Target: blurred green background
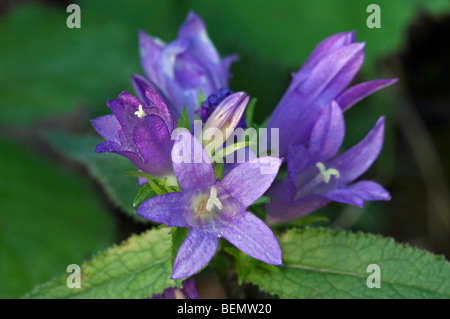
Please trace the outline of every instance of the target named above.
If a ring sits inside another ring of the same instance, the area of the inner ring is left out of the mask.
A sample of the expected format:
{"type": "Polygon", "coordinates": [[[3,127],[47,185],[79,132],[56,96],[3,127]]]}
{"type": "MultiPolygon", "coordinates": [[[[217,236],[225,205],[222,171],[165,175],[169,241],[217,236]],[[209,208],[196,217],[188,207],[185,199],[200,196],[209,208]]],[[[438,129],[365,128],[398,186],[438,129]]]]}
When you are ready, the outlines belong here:
{"type": "Polygon", "coordinates": [[[446,0],[333,0],[273,1],[265,0],[189,1],[163,0],[159,1],[117,0],[54,1],[1,1],[0,9],[0,195],[0,298],[20,297],[35,285],[65,272],[67,265],[81,262],[100,250],[146,228],[125,215],[108,198],[108,190],[104,191],[83,166],[55,151],[44,137],[44,132],[53,131],[82,135],[94,134],[88,119],[110,112],[104,103],[124,90],[131,91],[129,78],[132,73],[141,73],[137,44],[137,30],[142,29],[166,41],[172,41],[190,9],[204,17],[211,38],[222,56],[237,52],[241,60],[232,66],[231,90],[244,90],[258,98],[255,120],[262,122],[276,105],[290,81],[290,74],[298,69],[321,39],[335,33],[357,29],[357,41],[366,41],[366,59],[355,82],[385,77],[398,77],[400,81],[394,86],[379,92],[361,102],[346,113],[346,136],[344,147],[348,148],[363,138],[382,114],[387,116],[385,146],[379,159],[364,176],[379,182],[392,192],[391,202],[370,203],[361,209],[334,203],[316,213],[330,217],[330,226],[378,233],[450,257],[449,165],[450,95],[448,76],[450,72],[450,2],[446,0]],[[381,29],[369,29],[366,25],[367,7],[371,2],[381,6],[381,29]],[[81,29],[68,29],[66,8],[72,2],[81,6],[81,29]]]}

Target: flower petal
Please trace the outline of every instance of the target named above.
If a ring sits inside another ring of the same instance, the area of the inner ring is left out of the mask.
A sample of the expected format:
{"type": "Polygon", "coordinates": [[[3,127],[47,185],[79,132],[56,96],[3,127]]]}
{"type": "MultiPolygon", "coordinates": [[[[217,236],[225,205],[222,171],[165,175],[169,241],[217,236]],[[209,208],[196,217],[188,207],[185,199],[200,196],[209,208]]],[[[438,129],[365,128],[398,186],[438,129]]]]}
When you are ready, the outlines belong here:
{"type": "Polygon", "coordinates": [[[231,76],[231,75],[229,72],[232,63],[233,63],[239,60],[239,56],[237,54],[233,54],[223,58],[222,63],[223,75],[222,75],[225,86],[222,88],[227,88],[228,86],[228,81],[231,76]]]}
{"type": "Polygon", "coordinates": [[[175,143],[172,150],[172,154],[173,168],[178,181],[182,190],[185,191],[194,190],[204,186],[212,186],[215,182],[215,175],[214,170],[207,152],[205,150],[197,138],[185,130],[182,129],[178,131],[175,143]]]}
{"type": "Polygon", "coordinates": [[[107,104],[120,124],[126,132],[132,132],[136,124],[140,119],[135,112],[139,110],[141,105],[143,111],[148,115],[154,113],[154,111],[128,92],[124,91],[119,95],[117,99],[108,100],[107,104]]]}
{"type": "Polygon", "coordinates": [[[338,188],[330,191],[320,195],[325,198],[330,200],[339,202],[352,205],[359,207],[363,207],[364,205],[364,200],[359,197],[357,193],[349,189],[345,188],[338,188]]]}
{"type": "Polygon", "coordinates": [[[193,275],[208,263],[214,255],[218,246],[219,238],[216,234],[193,229],[191,229],[182,245],[180,247],[174,263],[173,273],[172,274],[171,279],[181,279],[193,275]]]}
{"type": "Polygon", "coordinates": [[[257,157],[256,153],[249,147],[243,147],[245,148],[241,148],[234,152],[226,156],[224,160],[223,172],[223,176],[227,175],[230,171],[240,165],[240,164],[248,162],[256,159],[257,157]]]}
{"type": "Polygon", "coordinates": [[[176,192],[177,193],[169,193],[154,197],[147,200],[141,204],[136,213],[142,217],[158,223],[164,224],[171,227],[190,227],[187,222],[185,216],[190,213],[188,207],[189,207],[187,198],[184,194],[176,192]]]}
{"type": "Polygon", "coordinates": [[[193,278],[190,278],[182,282],[183,288],[181,289],[174,287],[166,288],[163,293],[164,294],[156,294],[152,296],[152,299],[199,299],[198,293],[196,289],[195,282],[193,278]]]}
{"type": "Polygon", "coordinates": [[[119,139],[118,132],[121,128],[120,124],[114,115],[110,114],[110,115],[101,116],[91,120],[91,122],[96,131],[105,139],[114,142],[119,143],[119,139]]]}
{"type": "Polygon", "coordinates": [[[161,84],[159,79],[158,68],[158,61],[166,45],[160,39],[152,37],[143,31],[139,31],[139,48],[140,54],[141,64],[148,78],[159,87],[161,84]]]}
{"type": "Polygon", "coordinates": [[[138,74],[133,74],[131,78],[131,84],[139,99],[144,102],[147,106],[151,107],[152,106],[150,101],[146,98],[145,93],[146,89],[150,87],[153,87],[153,84],[144,77],[138,74]]]}
{"type": "Polygon", "coordinates": [[[334,156],[335,156],[342,144],[345,132],[344,118],[340,107],[334,100],[326,106],[319,119],[314,126],[312,131],[308,150],[311,154],[311,157],[315,157],[319,161],[324,161],[329,159],[334,156]]]}
{"type": "Polygon", "coordinates": [[[145,92],[145,96],[148,101],[159,110],[160,114],[160,115],[164,120],[166,124],[169,131],[170,132],[172,132],[174,128],[174,119],[173,119],[171,111],[158,91],[153,87],[148,87],[145,92]]]}
{"type": "Polygon", "coordinates": [[[208,75],[207,82],[211,82],[207,85],[211,88],[208,93],[203,87],[203,93],[207,96],[222,88],[227,88],[229,75],[228,70],[230,65],[236,58],[235,56],[231,56],[222,61],[220,59],[220,55],[212,42],[208,36],[204,22],[198,15],[191,11],[183,25],[179,28],[178,36],[179,38],[188,39],[190,43],[189,50],[188,49],[189,55],[200,61],[203,67],[206,67],[208,75]]]}
{"type": "Polygon", "coordinates": [[[209,141],[207,145],[212,149],[218,150],[225,142],[240,122],[250,98],[246,92],[236,92],[225,98],[211,114],[204,125],[203,132],[204,143],[209,141]],[[220,131],[222,134],[221,139],[213,133],[211,138],[213,140],[205,140],[211,136],[209,136],[208,131],[213,132],[220,131]]]}
{"type": "Polygon", "coordinates": [[[180,38],[167,45],[162,53],[157,65],[160,79],[161,81],[160,86],[164,91],[165,95],[169,98],[176,112],[175,117],[181,117],[183,107],[185,105],[192,122],[194,119],[194,112],[197,105],[197,101],[198,89],[192,88],[185,88],[181,86],[176,77],[176,63],[183,63],[183,59],[179,56],[189,49],[189,41],[184,38],[180,38]]]}
{"type": "Polygon", "coordinates": [[[310,153],[306,147],[302,144],[291,144],[289,148],[287,164],[289,180],[294,184],[292,185],[296,185],[297,177],[300,173],[304,172],[309,166],[313,165],[314,158],[310,157],[310,153]]]}
{"type": "Polygon", "coordinates": [[[364,57],[364,43],[354,43],[336,50],[325,56],[305,75],[301,81],[293,80],[298,84],[286,92],[268,121],[267,128],[279,128],[280,156],[286,156],[290,143],[306,143],[310,135],[311,130],[315,123],[319,118],[323,108],[333,99],[342,92],[354,77],[361,65],[364,57]]]}
{"type": "Polygon", "coordinates": [[[164,119],[168,128],[170,132],[174,129],[174,122],[171,111],[168,106],[163,97],[162,93],[150,82],[142,76],[137,74],[133,74],[131,80],[132,85],[138,96],[145,104],[147,106],[152,109],[153,112],[151,114],[159,115],[164,119]],[[157,109],[160,112],[156,112],[157,109]]]}
{"type": "Polygon", "coordinates": [[[172,167],[171,154],[173,143],[170,132],[169,132],[165,122],[161,117],[154,115],[148,115],[143,118],[135,127],[133,134],[133,138],[143,158],[146,165],[146,169],[143,169],[145,172],[155,176],[163,176],[172,171],[172,167]]]}
{"type": "Polygon", "coordinates": [[[206,59],[213,63],[220,63],[220,57],[217,51],[209,37],[207,33],[206,28],[204,22],[198,15],[191,11],[188,16],[185,22],[183,23],[178,32],[178,38],[186,38],[190,40],[191,45],[191,49],[195,55],[199,58],[206,59]]]}
{"type": "Polygon", "coordinates": [[[240,201],[244,209],[251,205],[255,201],[265,193],[275,179],[283,159],[268,156],[255,159],[251,161],[239,165],[233,169],[219,182],[221,187],[225,189],[232,197],[240,201]]]}
{"type": "Polygon", "coordinates": [[[355,35],[355,31],[350,31],[352,32],[339,33],[331,36],[320,42],[311,54],[307,61],[306,61],[302,67],[302,70],[308,69],[319,62],[323,57],[332,52],[340,48],[348,45],[354,43],[355,35]]]}
{"type": "Polygon", "coordinates": [[[394,84],[398,79],[380,79],[376,80],[360,83],[350,88],[343,93],[336,99],[338,104],[339,104],[343,112],[347,110],[352,106],[361,100],[375,92],[387,86],[394,84]]]}
{"type": "Polygon", "coordinates": [[[325,167],[331,167],[336,169],[340,172],[340,176],[337,180],[340,185],[345,185],[351,182],[360,176],[369,168],[379,155],[383,144],[384,130],[384,117],[381,117],[373,128],[363,140],[353,147],[337,157],[325,163],[325,167]]]}
{"type": "Polygon", "coordinates": [[[387,200],[391,199],[389,192],[376,182],[365,180],[366,181],[361,181],[347,187],[343,188],[336,189],[321,195],[328,199],[360,207],[364,207],[364,201],[387,200]]]}
{"type": "Polygon", "coordinates": [[[282,265],[282,253],[278,242],[270,228],[262,221],[251,213],[246,211],[245,211],[241,218],[236,219],[231,223],[227,224],[219,230],[221,236],[222,236],[239,249],[245,253],[255,258],[270,264],[278,265],[282,265]]]}
{"type": "Polygon", "coordinates": [[[379,184],[375,182],[367,180],[363,180],[353,184],[347,187],[349,189],[357,193],[364,201],[387,200],[391,199],[390,193],[379,184]]]}
{"type": "Polygon", "coordinates": [[[266,217],[267,223],[271,225],[283,223],[297,219],[310,213],[326,205],[329,201],[321,196],[314,194],[307,195],[307,196],[293,202],[296,192],[296,187],[286,178],[273,186],[267,194],[271,199],[270,203],[265,204],[266,210],[266,217]]]}
{"type": "Polygon", "coordinates": [[[128,149],[126,149],[119,144],[115,142],[111,141],[107,141],[97,145],[95,148],[95,152],[101,153],[105,152],[118,154],[127,158],[135,165],[140,168],[143,164],[142,160],[138,154],[128,149]]]}

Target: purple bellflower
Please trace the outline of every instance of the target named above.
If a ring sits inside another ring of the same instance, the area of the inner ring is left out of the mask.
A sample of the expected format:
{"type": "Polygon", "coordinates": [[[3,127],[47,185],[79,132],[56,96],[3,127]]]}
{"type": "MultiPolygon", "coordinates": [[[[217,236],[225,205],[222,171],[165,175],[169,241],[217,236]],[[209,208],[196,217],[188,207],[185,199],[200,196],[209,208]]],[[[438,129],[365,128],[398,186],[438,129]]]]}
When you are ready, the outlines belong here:
{"type": "Polygon", "coordinates": [[[114,114],[102,116],[90,121],[98,133],[108,141],[96,145],[95,152],[109,152],[118,154],[127,158],[137,167],[142,171],[151,175],[162,178],[167,177],[174,180],[171,157],[171,153],[173,142],[171,138],[171,134],[174,129],[174,122],[171,114],[166,104],[158,92],[151,87],[147,87],[143,94],[143,101],[141,101],[129,93],[125,92],[121,93],[117,99],[108,100],[107,104],[114,114]]]}
{"type": "Polygon", "coordinates": [[[237,59],[237,55],[231,55],[221,60],[218,52],[208,36],[203,20],[196,13],[190,12],[179,30],[177,39],[167,45],[159,39],[152,37],[143,31],[139,31],[139,44],[142,67],[148,79],[161,90],[172,106],[175,117],[180,117],[183,106],[185,105],[191,121],[194,121],[194,112],[196,108],[200,89],[206,97],[222,88],[228,88],[229,69],[233,61],[237,59]]]}
{"type": "Polygon", "coordinates": [[[236,92],[223,99],[207,119],[203,127],[203,144],[207,145],[207,148],[210,152],[212,149],[216,150],[220,149],[241,122],[246,107],[250,99],[248,94],[244,92],[236,92]],[[213,134],[221,132],[220,136],[215,136],[213,134]],[[211,135],[207,133],[212,133],[212,137],[211,135]],[[214,139],[210,139],[214,136],[214,139]],[[222,139],[218,138],[222,136],[222,139]]]}
{"type": "Polygon", "coordinates": [[[198,293],[196,288],[194,278],[190,278],[184,281],[183,282],[183,287],[182,289],[176,288],[178,287],[166,288],[163,293],[164,294],[157,294],[152,296],[152,299],[199,299],[198,293]]]}
{"type": "MultiPolygon", "coordinates": [[[[218,91],[210,95],[205,101],[201,103],[200,107],[194,112],[199,116],[203,123],[206,123],[209,118],[221,103],[223,101],[229,96],[234,93],[228,89],[219,89],[218,91]]],[[[246,129],[247,125],[245,119],[245,117],[241,115],[240,119],[236,127],[237,128],[241,128],[246,129]]]]}
{"type": "Polygon", "coordinates": [[[245,210],[268,189],[275,177],[281,164],[281,159],[270,157],[263,157],[240,165],[233,169],[220,181],[216,180],[214,169],[207,153],[198,140],[188,132],[180,129],[172,151],[173,168],[182,192],[167,193],[147,200],[137,209],[137,214],[147,219],[173,227],[182,227],[191,229],[183,243],[180,247],[174,265],[171,279],[179,279],[191,276],[208,263],[214,255],[222,236],[246,254],[270,264],[278,265],[282,264],[280,247],[272,231],[261,220],[245,210]]]}
{"type": "Polygon", "coordinates": [[[292,144],[289,149],[287,162],[288,170],[288,177],[280,181],[268,192],[269,196],[273,197],[270,203],[266,204],[267,221],[272,224],[287,222],[303,216],[325,205],[331,201],[336,201],[362,207],[365,201],[382,200],[390,200],[390,194],[380,185],[372,181],[365,180],[350,184],[369,168],[379,155],[383,143],[384,129],[384,118],[380,118],[375,126],[363,140],[351,149],[337,156],[336,155],[342,144],[344,136],[344,120],[341,107],[337,102],[333,101],[326,106],[312,130],[308,148],[301,144],[292,144]]]}
{"type": "Polygon", "coordinates": [[[267,124],[268,132],[272,128],[279,128],[279,153],[283,158],[287,155],[290,144],[305,144],[310,136],[312,127],[319,117],[324,107],[333,100],[337,101],[344,112],[363,98],[382,88],[395,83],[397,79],[381,79],[360,83],[344,91],[349,84],[354,78],[361,66],[364,58],[364,43],[355,42],[355,32],[348,32],[334,35],[324,40],[319,44],[299,71],[293,74],[293,78],[286,92],[272,114],[267,124]]]}

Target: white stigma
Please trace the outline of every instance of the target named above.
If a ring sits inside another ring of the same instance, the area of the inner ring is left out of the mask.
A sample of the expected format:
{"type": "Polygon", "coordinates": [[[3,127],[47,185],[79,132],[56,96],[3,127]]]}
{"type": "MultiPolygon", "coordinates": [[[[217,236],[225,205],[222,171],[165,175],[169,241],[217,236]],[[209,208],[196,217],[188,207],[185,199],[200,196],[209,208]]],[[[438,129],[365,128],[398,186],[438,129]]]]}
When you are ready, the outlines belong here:
{"type": "Polygon", "coordinates": [[[136,115],[140,118],[142,118],[146,116],[147,115],[143,109],[141,104],[140,106],[139,104],[139,110],[134,113],[136,115]]]}
{"type": "Polygon", "coordinates": [[[336,179],[340,177],[340,172],[336,169],[332,168],[326,169],[325,165],[321,162],[317,162],[319,163],[316,163],[316,167],[318,167],[323,178],[325,183],[329,183],[330,180],[332,175],[336,177],[336,179]]]}
{"type": "Polygon", "coordinates": [[[210,196],[206,204],[206,207],[205,207],[208,212],[212,212],[211,211],[214,205],[220,210],[223,208],[222,204],[218,198],[217,197],[217,190],[215,186],[213,186],[211,187],[210,196]]]}

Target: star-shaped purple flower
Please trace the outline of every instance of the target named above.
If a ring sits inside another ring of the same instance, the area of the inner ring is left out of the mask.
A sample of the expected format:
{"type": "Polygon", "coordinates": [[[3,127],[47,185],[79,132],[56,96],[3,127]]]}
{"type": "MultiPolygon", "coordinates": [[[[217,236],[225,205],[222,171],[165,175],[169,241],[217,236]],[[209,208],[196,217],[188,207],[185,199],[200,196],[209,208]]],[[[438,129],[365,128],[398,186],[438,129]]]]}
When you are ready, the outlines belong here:
{"type": "Polygon", "coordinates": [[[226,239],[246,254],[270,264],[282,264],[280,247],[272,231],[258,218],[246,210],[255,200],[262,196],[272,183],[281,164],[281,159],[270,157],[263,157],[240,165],[233,169],[220,181],[216,180],[214,170],[207,153],[198,140],[186,131],[180,129],[172,151],[173,168],[181,189],[181,193],[168,193],[145,201],[137,210],[137,214],[147,219],[173,227],[182,227],[191,229],[179,250],[174,265],[172,279],[178,279],[190,276],[207,264],[214,255],[221,237],[226,239]]]}
{"type": "Polygon", "coordinates": [[[356,179],[360,176],[369,168],[379,155],[383,143],[384,129],[384,118],[380,118],[375,126],[363,140],[352,148],[340,155],[336,155],[342,144],[345,129],[342,108],[333,100],[323,111],[313,128],[308,148],[301,144],[294,144],[290,146],[287,162],[288,170],[288,177],[276,184],[267,194],[272,197],[271,202],[266,205],[267,217],[268,222],[273,224],[285,222],[299,218],[325,205],[331,201],[336,201],[362,207],[365,201],[382,200],[390,200],[390,194],[380,185],[372,181],[361,181],[351,184],[356,179]]]}
{"type": "Polygon", "coordinates": [[[290,144],[306,143],[310,136],[312,127],[319,117],[324,107],[333,100],[337,101],[344,112],[363,98],[382,88],[395,83],[397,79],[381,79],[360,83],[344,91],[353,79],[363,63],[365,43],[355,43],[355,32],[348,32],[334,35],[324,40],[319,44],[299,71],[293,74],[293,78],[286,92],[272,114],[267,124],[269,135],[271,128],[279,128],[279,153],[283,158],[287,155],[290,144]]]}
{"type": "Polygon", "coordinates": [[[185,104],[191,121],[195,120],[193,115],[197,105],[200,89],[206,97],[222,88],[228,88],[229,69],[233,61],[237,59],[237,55],[231,55],[221,60],[219,54],[208,36],[203,20],[196,13],[190,12],[186,20],[179,29],[177,39],[167,45],[158,38],[154,38],[142,31],[139,32],[139,46],[142,66],[149,80],[159,88],[172,105],[174,114],[178,118],[181,114],[182,109],[185,104]]]}
{"type": "Polygon", "coordinates": [[[117,99],[108,100],[107,104],[114,114],[101,116],[91,121],[94,127],[99,134],[107,140],[107,141],[96,146],[95,152],[112,152],[123,156],[127,158],[137,167],[144,172],[157,177],[168,177],[174,180],[171,158],[171,151],[173,144],[171,134],[174,128],[174,122],[171,113],[162,98],[154,88],[148,86],[142,94],[143,98],[143,102],[127,92],[121,93],[117,99]]]}

